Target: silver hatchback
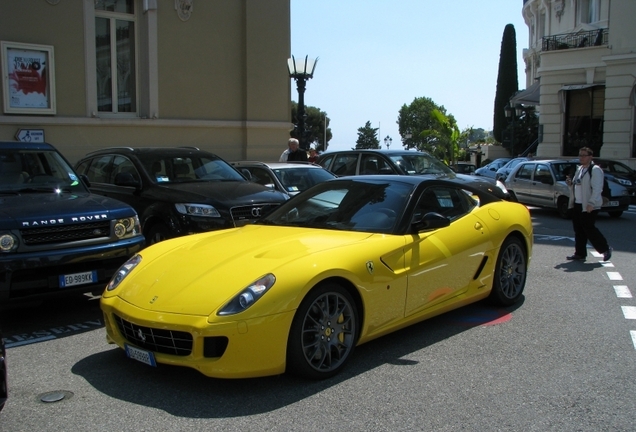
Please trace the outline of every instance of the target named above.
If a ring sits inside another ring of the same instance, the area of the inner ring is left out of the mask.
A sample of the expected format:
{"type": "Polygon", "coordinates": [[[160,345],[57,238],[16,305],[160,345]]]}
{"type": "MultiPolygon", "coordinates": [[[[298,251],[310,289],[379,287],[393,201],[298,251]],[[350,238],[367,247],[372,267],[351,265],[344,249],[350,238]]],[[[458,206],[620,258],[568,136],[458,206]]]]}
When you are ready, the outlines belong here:
{"type": "MultiPolygon", "coordinates": [[[[556,159],[554,160],[538,160],[522,162],[515,167],[505,181],[505,185],[511,195],[512,199],[527,205],[540,207],[555,208],[564,219],[568,217],[569,188],[565,182],[566,175],[573,175],[578,164],[578,160],[566,160],[556,159]]],[[[611,190],[611,198],[601,210],[607,212],[612,217],[620,217],[624,211],[628,209],[630,202],[629,192],[625,187],[613,182],[608,182],[611,190]]]]}

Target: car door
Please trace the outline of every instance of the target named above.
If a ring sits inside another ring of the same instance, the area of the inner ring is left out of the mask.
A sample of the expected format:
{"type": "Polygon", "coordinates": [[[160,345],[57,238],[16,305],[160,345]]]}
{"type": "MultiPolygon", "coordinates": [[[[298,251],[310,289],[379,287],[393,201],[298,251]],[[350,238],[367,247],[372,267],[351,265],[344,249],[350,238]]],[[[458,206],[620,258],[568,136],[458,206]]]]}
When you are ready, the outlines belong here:
{"type": "Polygon", "coordinates": [[[554,190],[555,180],[548,164],[542,163],[536,163],[533,172],[533,176],[531,184],[531,198],[530,203],[537,206],[544,207],[551,207],[555,206],[555,197],[554,190]]]}
{"type": "Polygon", "coordinates": [[[86,167],[83,173],[87,176],[91,183],[90,190],[94,193],[101,195],[110,197],[124,202],[134,208],[139,215],[146,205],[142,203],[143,199],[136,193],[141,186],[141,176],[130,159],[119,155],[101,155],[94,158],[87,164],[81,164],[78,168],[86,167]],[[117,174],[128,172],[135,179],[139,181],[139,186],[122,186],[114,184],[117,174]]]}
{"type": "Polygon", "coordinates": [[[525,163],[518,168],[507,182],[505,186],[510,187],[519,203],[530,204],[532,200],[531,196],[532,190],[532,174],[534,170],[535,163],[525,163]]]}
{"type": "Polygon", "coordinates": [[[432,211],[448,217],[451,221],[449,226],[430,231],[411,235],[405,256],[408,270],[408,283],[405,316],[417,313],[465,292],[471,284],[482,283],[473,279],[484,259],[484,251],[491,247],[489,229],[472,212],[478,204],[461,189],[447,186],[433,186],[425,190],[418,201],[415,213],[422,215],[432,211]]]}

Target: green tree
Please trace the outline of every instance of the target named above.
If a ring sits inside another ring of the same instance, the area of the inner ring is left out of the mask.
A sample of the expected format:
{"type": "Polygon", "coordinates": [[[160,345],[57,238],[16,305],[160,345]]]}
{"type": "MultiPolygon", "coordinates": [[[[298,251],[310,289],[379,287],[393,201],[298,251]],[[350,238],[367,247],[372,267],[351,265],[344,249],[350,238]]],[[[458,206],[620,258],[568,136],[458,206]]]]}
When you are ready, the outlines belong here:
{"type": "Polygon", "coordinates": [[[511,24],[507,24],[504,30],[501,44],[499,65],[496,90],[494,106],[493,129],[493,134],[496,141],[502,142],[502,131],[507,128],[508,122],[505,116],[505,107],[509,102],[509,100],[518,90],[517,58],[516,49],[516,35],[514,26],[511,24]]]}
{"type": "Polygon", "coordinates": [[[358,128],[358,137],[356,141],[356,145],[355,149],[380,149],[380,144],[377,135],[378,128],[372,128],[370,121],[367,121],[364,127],[358,128]]]}
{"type": "Polygon", "coordinates": [[[432,112],[436,110],[443,115],[447,117],[449,121],[456,124],[454,117],[446,113],[446,109],[442,106],[438,106],[432,99],[425,97],[414,98],[414,101],[409,105],[404,104],[399,111],[398,120],[399,132],[402,138],[403,148],[408,149],[413,148],[419,150],[428,152],[442,160],[447,153],[448,145],[448,136],[443,133],[441,126],[432,112]],[[425,131],[429,131],[426,133],[421,133],[425,131]],[[433,133],[435,131],[440,133],[433,133]]]}
{"type": "Polygon", "coordinates": [[[433,122],[433,128],[421,132],[422,137],[426,139],[431,138],[435,139],[438,144],[436,147],[436,156],[452,166],[454,165],[459,155],[459,141],[461,134],[457,126],[456,122],[452,116],[448,116],[437,109],[433,109],[431,115],[433,122]]]}
{"type": "MultiPolygon", "coordinates": [[[[322,111],[318,108],[310,106],[305,106],[305,142],[307,146],[313,145],[315,149],[319,152],[325,151],[325,121],[326,123],[326,140],[327,146],[332,137],[331,129],[328,127],[330,120],[327,116],[327,113],[322,111]]],[[[292,101],[291,118],[294,125],[298,124],[297,118],[298,106],[297,102],[292,101]]],[[[296,126],[290,133],[290,137],[298,138],[298,132],[296,126]]]]}
{"type": "Polygon", "coordinates": [[[512,137],[514,133],[514,148],[510,148],[512,156],[514,157],[525,152],[530,146],[534,144],[538,137],[538,128],[539,120],[534,106],[525,106],[523,109],[523,114],[514,121],[514,131],[512,129],[512,123],[508,124],[503,134],[512,137]]]}

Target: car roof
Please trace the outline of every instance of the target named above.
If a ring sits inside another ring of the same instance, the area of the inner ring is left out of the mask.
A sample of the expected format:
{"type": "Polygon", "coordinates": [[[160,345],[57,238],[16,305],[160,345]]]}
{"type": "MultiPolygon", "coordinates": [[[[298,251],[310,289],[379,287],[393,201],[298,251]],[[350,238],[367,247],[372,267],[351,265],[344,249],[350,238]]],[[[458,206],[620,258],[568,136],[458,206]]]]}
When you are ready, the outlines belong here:
{"type": "Polygon", "coordinates": [[[181,146],[183,147],[113,147],[103,148],[87,154],[85,157],[94,155],[115,153],[124,154],[150,154],[175,155],[187,153],[200,153],[198,154],[219,157],[213,153],[194,147],[181,146]]]}
{"type": "Polygon", "coordinates": [[[325,169],[319,165],[309,162],[274,162],[252,161],[232,161],[231,164],[237,167],[256,166],[266,166],[272,169],[291,169],[301,167],[305,168],[320,169],[325,169]]]}
{"type": "Polygon", "coordinates": [[[20,141],[0,141],[0,148],[5,149],[17,150],[21,149],[38,150],[57,150],[51,144],[45,143],[24,142],[20,141]]]}
{"type": "Polygon", "coordinates": [[[335,150],[326,152],[320,155],[323,157],[331,154],[340,153],[378,153],[388,155],[397,155],[420,154],[429,154],[423,151],[415,150],[399,150],[377,149],[356,149],[354,150],[335,150]]]}

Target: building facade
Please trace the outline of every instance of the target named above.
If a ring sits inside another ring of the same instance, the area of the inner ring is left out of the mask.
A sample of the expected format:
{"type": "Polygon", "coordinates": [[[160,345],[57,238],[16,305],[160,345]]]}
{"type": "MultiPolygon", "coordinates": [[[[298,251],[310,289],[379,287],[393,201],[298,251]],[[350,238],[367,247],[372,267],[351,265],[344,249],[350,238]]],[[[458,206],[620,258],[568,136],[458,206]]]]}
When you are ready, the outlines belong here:
{"type": "Polygon", "coordinates": [[[539,141],[537,157],[576,156],[580,147],[587,146],[595,150],[595,155],[622,161],[636,168],[635,94],[636,76],[636,27],[633,22],[636,11],[636,0],[523,0],[523,17],[529,29],[529,48],[524,50],[527,95],[535,89],[538,96],[537,107],[539,114],[539,141]]]}
{"type": "Polygon", "coordinates": [[[0,17],[1,64],[3,85],[0,89],[3,105],[0,117],[0,140],[37,139],[54,144],[72,163],[88,152],[109,146],[193,146],[216,153],[229,160],[252,159],[276,159],[285,148],[291,128],[291,89],[286,60],[290,57],[290,0],[20,0],[1,2],[0,17]]]}

